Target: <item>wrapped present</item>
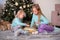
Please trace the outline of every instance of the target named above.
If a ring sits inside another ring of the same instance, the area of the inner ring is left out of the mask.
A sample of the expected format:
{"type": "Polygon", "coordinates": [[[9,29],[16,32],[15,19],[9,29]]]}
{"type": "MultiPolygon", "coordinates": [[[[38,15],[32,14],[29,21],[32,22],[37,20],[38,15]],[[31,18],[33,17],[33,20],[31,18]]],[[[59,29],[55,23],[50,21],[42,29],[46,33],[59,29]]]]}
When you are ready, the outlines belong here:
{"type": "Polygon", "coordinates": [[[25,30],[32,34],[32,33],[38,31],[34,28],[26,27],[23,29],[25,30]]]}

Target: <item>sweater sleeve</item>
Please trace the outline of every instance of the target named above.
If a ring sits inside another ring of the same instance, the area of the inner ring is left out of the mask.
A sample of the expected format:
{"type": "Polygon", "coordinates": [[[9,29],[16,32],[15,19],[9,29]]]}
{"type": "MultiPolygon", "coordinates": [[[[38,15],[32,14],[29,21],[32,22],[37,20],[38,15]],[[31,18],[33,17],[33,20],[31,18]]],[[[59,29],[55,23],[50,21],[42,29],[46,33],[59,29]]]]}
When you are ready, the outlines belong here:
{"type": "Polygon", "coordinates": [[[41,21],[40,19],[41,23],[39,24],[49,24],[49,22],[47,18],[43,16],[41,16],[41,21]]]}
{"type": "Polygon", "coordinates": [[[13,21],[13,24],[11,25],[15,26],[19,25],[22,26],[26,26],[27,24],[26,23],[22,23],[22,22],[19,18],[15,18],[13,21]]]}
{"type": "Polygon", "coordinates": [[[17,19],[16,24],[17,24],[21,26],[26,26],[28,24],[24,23],[23,23],[18,20],[17,19]]]}

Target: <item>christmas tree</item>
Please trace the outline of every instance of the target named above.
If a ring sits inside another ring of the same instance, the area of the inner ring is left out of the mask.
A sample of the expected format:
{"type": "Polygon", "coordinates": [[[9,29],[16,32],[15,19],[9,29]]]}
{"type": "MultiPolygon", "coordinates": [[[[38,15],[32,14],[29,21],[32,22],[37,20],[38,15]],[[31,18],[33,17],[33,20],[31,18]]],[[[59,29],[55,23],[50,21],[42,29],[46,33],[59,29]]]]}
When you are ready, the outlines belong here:
{"type": "Polygon", "coordinates": [[[33,4],[32,0],[7,0],[4,8],[2,18],[1,16],[2,19],[7,21],[12,22],[12,21],[16,14],[18,10],[23,9],[25,11],[26,15],[26,17],[22,20],[27,21],[31,21],[32,13],[31,12],[31,8],[33,4]]]}

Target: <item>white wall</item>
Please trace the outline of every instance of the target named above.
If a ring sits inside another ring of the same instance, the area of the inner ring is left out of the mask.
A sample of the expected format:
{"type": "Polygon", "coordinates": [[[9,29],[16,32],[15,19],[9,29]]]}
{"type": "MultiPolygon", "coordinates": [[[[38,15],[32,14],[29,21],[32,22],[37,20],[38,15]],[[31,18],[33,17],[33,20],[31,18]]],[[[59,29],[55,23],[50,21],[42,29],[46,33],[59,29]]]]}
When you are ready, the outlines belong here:
{"type": "Polygon", "coordinates": [[[32,0],[33,2],[39,4],[41,9],[43,13],[48,19],[51,23],[51,11],[55,10],[55,4],[60,4],[60,0],[32,0]]]}

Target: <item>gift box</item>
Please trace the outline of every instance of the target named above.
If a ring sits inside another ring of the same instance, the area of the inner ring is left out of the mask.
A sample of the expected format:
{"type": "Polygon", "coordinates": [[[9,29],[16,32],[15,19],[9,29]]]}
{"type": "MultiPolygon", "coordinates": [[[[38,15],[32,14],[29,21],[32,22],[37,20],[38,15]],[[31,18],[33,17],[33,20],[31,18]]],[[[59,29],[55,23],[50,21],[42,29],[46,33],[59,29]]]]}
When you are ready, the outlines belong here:
{"type": "Polygon", "coordinates": [[[24,30],[25,30],[32,34],[35,34],[36,31],[37,34],[37,29],[28,27],[25,27],[24,30]]]}

